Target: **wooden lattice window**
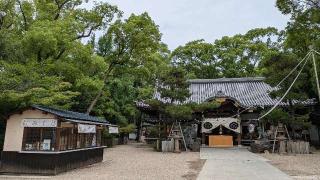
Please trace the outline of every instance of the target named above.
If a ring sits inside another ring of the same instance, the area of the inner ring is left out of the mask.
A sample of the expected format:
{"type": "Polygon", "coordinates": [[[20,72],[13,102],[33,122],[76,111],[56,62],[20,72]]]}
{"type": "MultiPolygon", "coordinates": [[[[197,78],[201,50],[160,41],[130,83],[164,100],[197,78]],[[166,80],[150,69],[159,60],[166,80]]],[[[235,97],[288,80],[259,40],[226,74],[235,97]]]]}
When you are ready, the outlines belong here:
{"type": "Polygon", "coordinates": [[[101,137],[102,131],[101,130],[97,130],[96,137],[96,146],[101,146],[101,137]]]}
{"type": "Polygon", "coordinates": [[[64,151],[62,150],[67,150],[74,149],[73,144],[73,129],[71,128],[64,128],[60,130],[60,141],[59,150],[64,151]]]}
{"type": "Polygon", "coordinates": [[[86,143],[86,134],[80,133],[76,136],[78,137],[77,140],[77,148],[85,148],[86,146],[85,147],[86,143]]]}

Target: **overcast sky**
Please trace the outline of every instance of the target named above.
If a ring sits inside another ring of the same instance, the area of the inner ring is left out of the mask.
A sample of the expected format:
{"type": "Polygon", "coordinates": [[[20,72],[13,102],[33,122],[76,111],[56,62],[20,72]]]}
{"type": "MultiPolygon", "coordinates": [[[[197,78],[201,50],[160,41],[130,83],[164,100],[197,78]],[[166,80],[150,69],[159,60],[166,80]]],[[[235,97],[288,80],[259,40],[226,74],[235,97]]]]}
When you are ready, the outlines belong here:
{"type": "Polygon", "coordinates": [[[157,25],[159,25],[161,33],[163,34],[162,41],[167,44],[171,50],[190,41],[198,39],[204,39],[208,42],[211,42],[224,36],[230,36],[241,33],[244,33],[253,28],[271,26],[280,29],[284,28],[289,18],[280,13],[275,6],[275,0],[102,0],[119,7],[124,13],[124,18],[127,18],[131,13],[140,14],[147,11],[157,25]]]}

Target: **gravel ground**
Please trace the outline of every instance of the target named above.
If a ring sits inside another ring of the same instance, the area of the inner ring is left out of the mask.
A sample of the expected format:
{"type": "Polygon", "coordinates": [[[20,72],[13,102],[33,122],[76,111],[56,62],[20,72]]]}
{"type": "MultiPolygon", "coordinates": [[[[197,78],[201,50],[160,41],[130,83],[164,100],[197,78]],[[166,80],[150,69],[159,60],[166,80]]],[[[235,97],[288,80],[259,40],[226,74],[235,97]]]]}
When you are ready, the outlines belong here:
{"type": "Polygon", "coordinates": [[[303,180],[318,179],[320,180],[320,153],[319,151],[312,154],[303,155],[299,154],[295,155],[290,155],[268,154],[260,154],[267,159],[271,160],[270,163],[289,175],[293,177],[295,179],[303,180]]]}
{"type": "Polygon", "coordinates": [[[156,152],[150,147],[139,144],[132,144],[130,145],[122,145],[115,148],[106,149],[103,162],[89,167],[76,170],[56,176],[57,179],[71,179],[75,178],[86,179],[105,179],[120,180],[149,179],[147,180],[156,179],[185,179],[197,172],[190,166],[199,160],[199,153],[192,152],[176,154],[174,153],[166,153],[156,152]]]}
{"type": "Polygon", "coordinates": [[[97,180],[101,179],[120,180],[160,180],[164,179],[169,180],[176,180],[183,179],[192,180],[196,178],[204,163],[204,161],[199,159],[199,152],[186,152],[177,154],[175,153],[166,153],[156,152],[150,147],[140,144],[136,144],[124,145],[120,145],[114,148],[109,148],[105,150],[103,162],[86,167],[74,170],[51,177],[45,176],[0,176],[0,179],[60,179],[76,179],[87,180],[92,179],[97,180]]]}

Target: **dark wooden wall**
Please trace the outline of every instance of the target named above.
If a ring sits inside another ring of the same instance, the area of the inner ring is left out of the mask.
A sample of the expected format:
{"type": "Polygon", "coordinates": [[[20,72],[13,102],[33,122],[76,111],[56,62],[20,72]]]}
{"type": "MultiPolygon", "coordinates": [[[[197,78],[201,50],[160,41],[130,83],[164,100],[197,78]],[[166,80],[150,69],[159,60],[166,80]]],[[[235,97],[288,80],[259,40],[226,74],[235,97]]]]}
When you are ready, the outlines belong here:
{"type": "Polygon", "coordinates": [[[1,168],[1,173],[9,173],[32,174],[36,174],[53,175],[73,169],[85,166],[99,162],[103,161],[103,152],[104,148],[97,148],[95,149],[80,150],[71,152],[65,152],[57,154],[52,154],[46,153],[48,154],[36,153],[23,153],[8,151],[2,151],[1,168]]]}

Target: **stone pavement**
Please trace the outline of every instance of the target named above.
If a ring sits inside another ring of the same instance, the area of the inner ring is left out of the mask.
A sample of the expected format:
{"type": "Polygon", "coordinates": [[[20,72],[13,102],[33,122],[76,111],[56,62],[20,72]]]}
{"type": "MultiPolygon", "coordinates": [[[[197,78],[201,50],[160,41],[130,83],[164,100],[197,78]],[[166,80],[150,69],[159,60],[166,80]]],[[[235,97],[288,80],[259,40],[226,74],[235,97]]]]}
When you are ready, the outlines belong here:
{"type": "Polygon", "coordinates": [[[201,148],[200,153],[200,159],[206,159],[206,162],[201,171],[197,179],[200,180],[291,180],[290,176],[289,176],[267,162],[268,160],[262,157],[250,152],[244,148],[223,148],[225,149],[217,148],[201,148]]]}

